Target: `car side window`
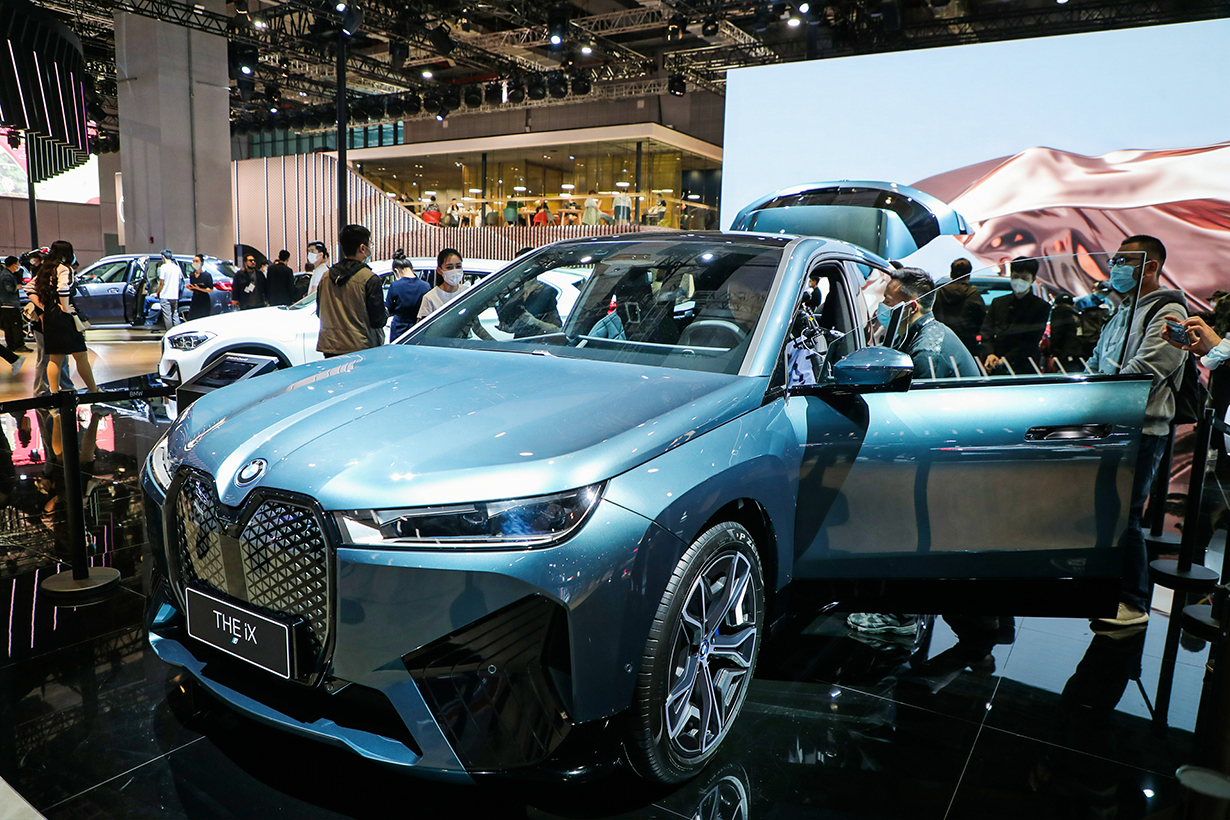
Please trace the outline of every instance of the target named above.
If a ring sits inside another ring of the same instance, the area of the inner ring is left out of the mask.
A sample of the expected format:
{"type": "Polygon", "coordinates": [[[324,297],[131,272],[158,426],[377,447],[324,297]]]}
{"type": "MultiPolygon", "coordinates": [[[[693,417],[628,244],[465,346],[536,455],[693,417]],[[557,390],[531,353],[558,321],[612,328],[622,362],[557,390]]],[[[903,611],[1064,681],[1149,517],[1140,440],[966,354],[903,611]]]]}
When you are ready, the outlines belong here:
{"type": "Polygon", "coordinates": [[[785,345],[780,362],[787,384],[792,387],[824,383],[830,379],[833,365],[860,347],[862,329],[852,321],[852,296],[849,292],[844,271],[840,263],[819,263],[810,270],[808,280],[797,307],[795,320],[785,345]]]}
{"type": "Polygon", "coordinates": [[[125,260],[110,263],[100,267],[81,278],[83,282],[115,283],[124,281],[125,275],[127,271],[128,262],[125,260]]]}

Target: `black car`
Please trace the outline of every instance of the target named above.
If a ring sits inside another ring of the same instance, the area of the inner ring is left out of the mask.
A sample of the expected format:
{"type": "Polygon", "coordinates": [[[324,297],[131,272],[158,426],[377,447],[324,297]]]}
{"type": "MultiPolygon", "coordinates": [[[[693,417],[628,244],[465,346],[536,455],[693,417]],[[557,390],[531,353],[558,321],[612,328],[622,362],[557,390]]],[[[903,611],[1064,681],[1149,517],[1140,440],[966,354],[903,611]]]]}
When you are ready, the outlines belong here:
{"type": "MultiPolygon", "coordinates": [[[[124,324],[138,326],[149,324],[146,316],[157,317],[158,309],[147,310],[148,285],[157,277],[157,267],[163,263],[160,255],[123,254],[104,257],[81,271],[77,276],[74,297],[77,306],[95,326],[124,324]]],[[[213,278],[215,289],[211,296],[211,315],[231,310],[231,285],[234,269],[229,262],[206,255],[204,268],[213,278]]],[[[187,289],[193,256],[189,255],[175,255],[174,260],[183,271],[178,307],[182,315],[188,311],[192,293],[187,289]]]]}

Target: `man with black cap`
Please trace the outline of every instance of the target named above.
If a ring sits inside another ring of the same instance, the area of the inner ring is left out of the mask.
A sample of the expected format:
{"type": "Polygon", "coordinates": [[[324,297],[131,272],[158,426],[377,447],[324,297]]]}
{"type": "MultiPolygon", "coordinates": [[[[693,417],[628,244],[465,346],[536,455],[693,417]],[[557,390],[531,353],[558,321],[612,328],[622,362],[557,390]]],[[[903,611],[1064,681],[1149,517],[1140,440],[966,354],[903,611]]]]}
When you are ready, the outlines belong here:
{"type": "Polygon", "coordinates": [[[158,272],[160,283],[158,294],[160,301],[163,323],[168,332],[178,321],[178,303],[182,274],[180,266],[174,261],[173,252],[169,249],[164,249],[161,253],[163,261],[159,267],[158,272]]]}
{"type": "Polygon", "coordinates": [[[307,260],[313,266],[308,293],[315,293],[319,287],[321,280],[330,268],[329,254],[326,245],[321,241],[315,241],[308,244],[307,260]]]}

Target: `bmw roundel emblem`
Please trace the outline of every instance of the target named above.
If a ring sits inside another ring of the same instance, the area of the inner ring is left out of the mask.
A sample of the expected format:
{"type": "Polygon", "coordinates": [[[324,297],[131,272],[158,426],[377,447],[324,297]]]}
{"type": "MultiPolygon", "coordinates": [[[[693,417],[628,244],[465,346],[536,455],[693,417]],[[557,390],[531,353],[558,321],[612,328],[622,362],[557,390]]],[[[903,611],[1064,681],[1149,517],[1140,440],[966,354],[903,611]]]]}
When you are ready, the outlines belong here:
{"type": "Polygon", "coordinates": [[[263,459],[258,458],[251,461],[244,465],[238,472],[236,478],[236,483],[241,486],[249,484],[253,482],[263,474],[267,466],[267,462],[263,459]]]}

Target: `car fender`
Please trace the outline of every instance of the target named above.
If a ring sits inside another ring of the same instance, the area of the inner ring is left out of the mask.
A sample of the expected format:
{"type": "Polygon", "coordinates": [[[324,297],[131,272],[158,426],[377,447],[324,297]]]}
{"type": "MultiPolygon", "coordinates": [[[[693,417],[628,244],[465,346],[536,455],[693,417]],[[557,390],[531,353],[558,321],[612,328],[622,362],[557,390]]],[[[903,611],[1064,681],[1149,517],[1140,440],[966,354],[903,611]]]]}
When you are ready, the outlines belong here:
{"type": "MultiPolygon", "coordinates": [[[[611,480],[604,498],[645,517],[679,538],[680,553],[698,537],[722,508],[740,500],[751,500],[763,507],[776,543],[771,566],[776,567],[775,577],[766,579],[766,586],[774,590],[782,588],[790,580],[799,470],[803,450],[794,427],[785,413],[785,399],[779,399],[733,420],[611,480]]],[[[646,589],[648,597],[656,603],[662,593],[646,589]]],[[[666,575],[667,580],[679,556],[674,556],[666,575]]],[[[771,545],[760,544],[762,552],[771,545]]]]}

